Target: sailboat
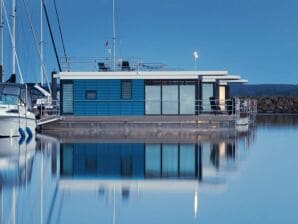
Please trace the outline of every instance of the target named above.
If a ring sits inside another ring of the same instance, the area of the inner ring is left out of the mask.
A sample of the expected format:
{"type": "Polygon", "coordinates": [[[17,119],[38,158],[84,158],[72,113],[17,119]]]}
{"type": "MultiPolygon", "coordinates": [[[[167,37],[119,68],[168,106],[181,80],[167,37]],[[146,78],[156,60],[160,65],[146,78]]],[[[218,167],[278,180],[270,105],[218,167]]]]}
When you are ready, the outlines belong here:
{"type": "MultiPolygon", "coordinates": [[[[10,78],[6,83],[1,83],[0,86],[0,137],[11,137],[20,136],[24,137],[28,135],[30,137],[35,133],[36,125],[36,121],[35,116],[32,109],[31,100],[31,95],[27,85],[25,84],[16,84],[15,65],[17,64],[20,73],[21,83],[23,83],[23,80],[19,65],[17,54],[15,47],[15,8],[15,0],[13,2],[13,13],[12,15],[13,19],[12,28],[8,25],[8,29],[12,46],[13,62],[12,60],[13,68],[13,73],[10,78]]],[[[1,14],[3,9],[7,24],[9,24],[8,17],[4,1],[1,1],[1,14]]],[[[3,60],[2,48],[1,50],[1,62],[3,65],[2,58],[3,60]]],[[[3,38],[3,30],[1,26],[1,38],[3,38]]],[[[0,22],[3,26],[2,16],[0,14],[1,21],[0,22]]]]}

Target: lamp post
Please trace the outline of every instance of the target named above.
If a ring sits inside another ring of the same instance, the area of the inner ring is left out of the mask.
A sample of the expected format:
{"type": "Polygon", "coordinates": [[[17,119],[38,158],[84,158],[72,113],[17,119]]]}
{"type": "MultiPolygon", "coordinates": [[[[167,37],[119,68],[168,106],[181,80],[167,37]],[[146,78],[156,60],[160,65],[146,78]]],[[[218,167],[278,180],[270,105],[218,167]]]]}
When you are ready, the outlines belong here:
{"type": "Polygon", "coordinates": [[[194,59],[194,68],[196,72],[197,69],[197,63],[199,56],[197,51],[194,51],[193,55],[194,59]]]}

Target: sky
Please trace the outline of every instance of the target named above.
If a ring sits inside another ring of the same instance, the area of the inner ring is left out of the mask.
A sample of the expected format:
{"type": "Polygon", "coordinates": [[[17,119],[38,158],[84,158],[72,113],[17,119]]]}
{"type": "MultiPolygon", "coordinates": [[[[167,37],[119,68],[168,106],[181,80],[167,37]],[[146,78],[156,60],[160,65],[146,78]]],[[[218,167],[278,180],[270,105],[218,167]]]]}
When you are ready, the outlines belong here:
{"type": "MultiPolygon", "coordinates": [[[[293,0],[152,0],[115,0],[116,8],[116,18],[117,58],[138,57],[147,63],[165,63],[169,68],[194,69],[193,51],[199,51],[198,70],[228,70],[230,74],[239,75],[244,79],[248,79],[250,84],[273,83],[298,84],[298,0],[293,0]]],[[[60,17],[67,55],[71,57],[102,57],[106,55],[105,43],[109,40],[109,47],[112,42],[112,0],[56,0],[60,17]]],[[[36,82],[40,80],[40,65],[27,19],[25,15],[23,1],[17,1],[18,6],[17,15],[17,50],[24,79],[29,82],[36,82]]],[[[45,51],[45,64],[49,74],[53,69],[58,70],[47,26],[44,20],[45,51]]],[[[53,6],[53,0],[46,0],[52,27],[60,57],[64,56],[53,6]]],[[[7,29],[3,28],[5,32],[4,45],[4,61],[5,77],[7,78],[11,72],[11,46],[7,33],[7,29]]],[[[38,37],[39,35],[40,5],[39,1],[28,0],[31,14],[38,37]]],[[[6,6],[10,12],[10,5],[6,6]]]]}

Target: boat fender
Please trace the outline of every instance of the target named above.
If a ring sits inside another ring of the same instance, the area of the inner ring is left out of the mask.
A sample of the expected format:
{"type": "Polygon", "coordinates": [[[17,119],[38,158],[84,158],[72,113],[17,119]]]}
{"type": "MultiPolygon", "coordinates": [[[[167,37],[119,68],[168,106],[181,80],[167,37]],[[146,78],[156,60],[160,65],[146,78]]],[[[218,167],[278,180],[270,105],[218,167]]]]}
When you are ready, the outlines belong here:
{"type": "Polygon", "coordinates": [[[29,144],[30,143],[32,139],[32,135],[29,135],[27,139],[26,140],[26,144],[29,144]]]}
{"type": "Polygon", "coordinates": [[[21,136],[21,138],[19,140],[18,144],[21,145],[23,144],[25,140],[25,136],[21,136]]]}
{"type": "Polygon", "coordinates": [[[26,127],[26,131],[30,138],[31,137],[32,139],[33,134],[30,128],[28,127],[26,127]]]}
{"type": "Polygon", "coordinates": [[[19,128],[19,132],[21,136],[22,137],[26,137],[26,135],[23,129],[21,128],[19,128]]]}

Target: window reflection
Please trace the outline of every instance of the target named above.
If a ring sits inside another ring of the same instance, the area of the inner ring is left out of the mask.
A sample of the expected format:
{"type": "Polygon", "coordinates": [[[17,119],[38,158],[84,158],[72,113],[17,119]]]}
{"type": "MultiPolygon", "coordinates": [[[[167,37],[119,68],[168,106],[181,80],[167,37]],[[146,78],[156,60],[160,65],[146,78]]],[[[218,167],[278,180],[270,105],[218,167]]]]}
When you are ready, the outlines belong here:
{"type": "Polygon", "coordinates": [[[195,145],[193,144],[181,144],[180,147],[180,176],[187,177],[191,177],[195,176],[195,145]]]}
{"type": "Polygon", "coordinates": [[[178,175],[178,161],[179,163],[178,156],[178,145],[176,144],[163,144],[162,151],[162,176],[167,177],[177,177],[178,175]]]}
{"type": "Polygon", "coordinates": [[[67,176],[73,175],[73,145],[64,144],[62,150],[62,161],[61,165],[62,173],[67,176]]]}
{"type": "Polygon", "coordinates": [[[161,158],[161,145],[159,144],[146,144],[145,153],[145,172],[147,177],[159,177],[161,173],[161,162],[160,164],[161,158]]]}

